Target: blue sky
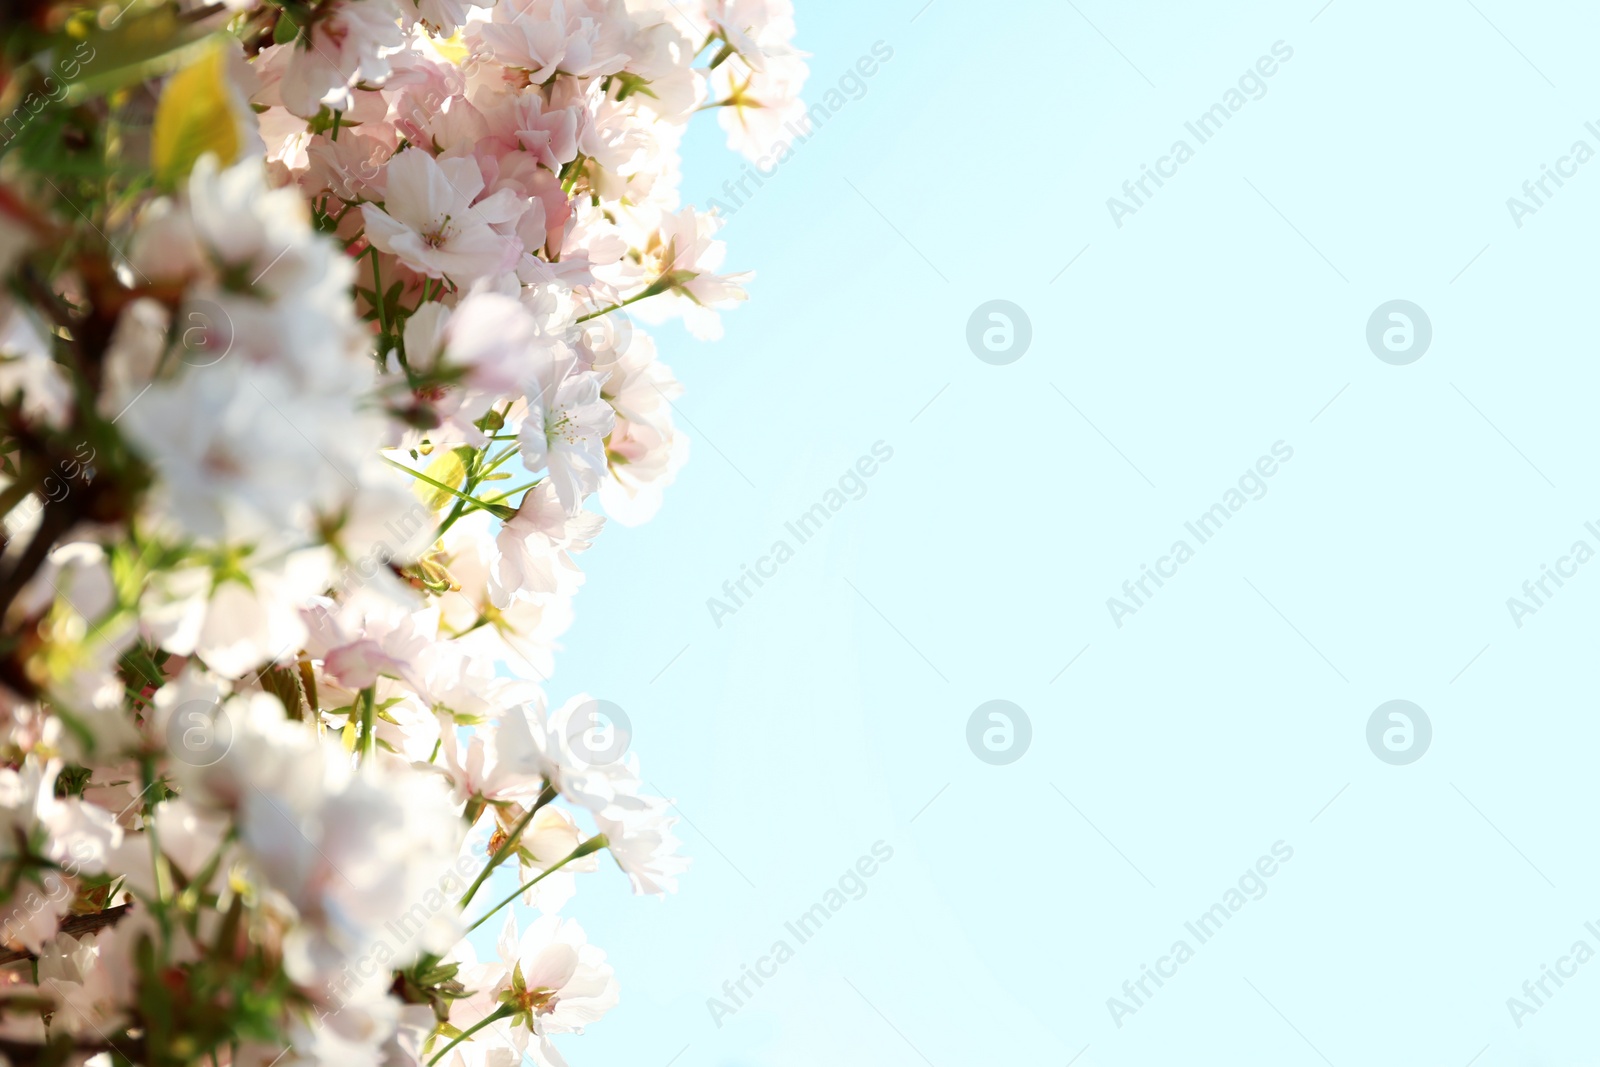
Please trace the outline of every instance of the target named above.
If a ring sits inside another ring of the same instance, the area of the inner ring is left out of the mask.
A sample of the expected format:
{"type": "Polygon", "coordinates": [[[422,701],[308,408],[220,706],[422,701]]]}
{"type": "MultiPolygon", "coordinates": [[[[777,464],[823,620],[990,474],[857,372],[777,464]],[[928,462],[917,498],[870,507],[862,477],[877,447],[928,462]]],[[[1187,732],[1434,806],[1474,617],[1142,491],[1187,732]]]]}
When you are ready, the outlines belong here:
{"type": "MultiPolygon", "coordinates": [[[[816,102],[881,41],[894,55],[736,214],[724,232],[732,265],[759,273],[719,344],[657,329],[663,356],[688,388],[678,407],[694,453],[655,522],[607,531],[593,551],[551,697],[584,690],[627,709],[647,781],[679,801],[694,865],[677,898],[634,901],[612,869],[588,879],[571,908],[619,969],[624,1002],[587,1037],[563,1044],[573,1064],[696,1067],[1000,1063],[1157,1064],[1572,1064],[1592,1062],[1600,965],[1582,966],[1518,1018],[1506,1004],[1584,940],[1600,951],[1600,868],[1592,848],[1593,640],[1600,568],[1559,564],[1595,519],[1593,305],[1600,164],[1563,163],[1594,119],[1596,11],[1573,3],[1417,2],[1166,4],[800,2],[797,18],[816,102]],[[1424,709],[1433,735],[1421,759],[1395,766],[1368,748],[1368,719],[1396,698],[1424,709]],[[968,347],[969,317],[992,299],[1022,307],[1033,336],[1020,360],[994,366],[968,347]],[[1001,766],[968,749],[968,718],[989,700],[1013,701],[1032,725],[1027,752],[1001,766]],[[1368,320],[1393,299],[1421,307],[1433,335],[1420,360],[1396,366],[1368,347],[1368,320]],[[706,1003],[784,942],[794,951],[733,1015],[715,1020],[706,1003]],[[706,604],[785,540],[793,553],[728,617],[706,604]],[[866,458],[872,468],[804,544],[788,529],[866,458]],[[1518,619],[1506,604],[1547,564],[1576,570],[1518,619]],[[1107,1004],[1148,965],[1176,971],[1120,1018],[1107,1004]],[[1242,882],[1241,905],[1203,945],[1186,928],[1242,882]],[[1529,214],[1507,206],[1546,166],[1570,171],[1529,214]],[[841,905],[803,945],[787,927],[837,888],[841,905]],[[1128,212],[1107,205],[1149,165],[1170,173],[1128,212]],[[1125,615],[1107,607],[1150,566],[1171,572],[1125,615]],[[1202,142],[1186,128],[1239,89],[1239,106],[1202,142]],[[1185,527],[1220,503],[1228,517],[1203,544],[1185,527]],[[1161,965],[1185,939],[1193,958],[1161,965]]],[[[709,118],[686,141],[685,198],[703,204],[742,170],[709,118]]]]}

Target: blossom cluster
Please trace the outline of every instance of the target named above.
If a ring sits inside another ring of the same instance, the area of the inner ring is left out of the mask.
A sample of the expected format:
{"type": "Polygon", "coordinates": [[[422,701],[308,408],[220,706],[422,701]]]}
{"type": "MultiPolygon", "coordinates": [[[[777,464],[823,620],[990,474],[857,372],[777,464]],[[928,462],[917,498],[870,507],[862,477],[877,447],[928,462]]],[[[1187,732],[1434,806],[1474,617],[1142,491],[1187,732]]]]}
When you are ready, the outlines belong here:
{"type": "Polygon", "coordinates": [[[106,9],[45,1],[1,16],[0,99],[44,102],[0,150],[0,1002],[0,1058],[13,1063],[447,1065],[566,1062],[553,1039],[596,1023],[619,999],[614,971],[570,913],[578,885],[608,854],[637,894],[671,893],[683,869],[670,801],[646,793],[627,741],[588,694],[547,692],[583,575],[577,562],[611,520],[630,526],[650,519],[689,453],[672,415],[680,387],[640,324],[678,318],[696,338],[715,339],[750,276],[724,271],[719,217],[680,202],[679,142],[694,114],[714,111],[732,149],[759,158],[806,125],[790,0],[139,0],[106,9]],[[489,922],[501,930],[493,958],[481,958],[468,936],[489,922]],[[60,81],[61,57],[89,54],[77,76],[60,81]]]}

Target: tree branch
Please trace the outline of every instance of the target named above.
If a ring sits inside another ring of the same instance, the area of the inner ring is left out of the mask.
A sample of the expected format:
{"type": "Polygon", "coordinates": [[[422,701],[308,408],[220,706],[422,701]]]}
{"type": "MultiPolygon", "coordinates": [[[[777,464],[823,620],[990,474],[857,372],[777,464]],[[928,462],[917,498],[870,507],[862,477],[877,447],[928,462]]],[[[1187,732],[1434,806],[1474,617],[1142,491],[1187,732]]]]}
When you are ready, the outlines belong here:
{"type": "MultiPolygon", "coordinates": [[[[99,912],[71,916],[61,923],[58,933],[79,937],[86,933],[92,933],[102,928],[114,925],[126,915],[132,907],[132,903],[114,906],[99,912]]],[[[0,965],[36,958],[34,954],[24,950],[0,950],[0,965]]]]}
{"type": "Polygon", "coordinates": [[[74,1041],[69,1038],[56,1039],[45,1045],[0,1037],[0,1053],[12,1067],[50,1067],[57,1064],[81,1061],[74,1054],[80,1055],[114,1051],[129,1059],[143,1055],[141,1050],[130,1055],[130,1049],[143,1050],[143,1041],[124,1036],[121,1044],[103,1040],[74,1041]]]}

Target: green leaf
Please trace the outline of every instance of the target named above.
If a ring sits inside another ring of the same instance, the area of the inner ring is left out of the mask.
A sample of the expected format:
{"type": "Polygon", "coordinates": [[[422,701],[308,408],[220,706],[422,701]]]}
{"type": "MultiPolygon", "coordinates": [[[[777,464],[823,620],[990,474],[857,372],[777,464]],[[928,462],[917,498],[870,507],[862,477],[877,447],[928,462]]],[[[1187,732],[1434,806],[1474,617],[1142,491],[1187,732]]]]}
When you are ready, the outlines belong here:
{"type": "Polygon", "coordinates": [[[300,30],[294,21],[280,10],[273,32],[273,39],[276,44],[287,44],[296,40],[300,34],[300,30]]]}
{"type": "Polygon", "coordinates": [[[638,93],[658,100],[657,94],[651,90],[649,80],[639,75],[626,71],[622,71],[612,77],[622,85],[617,97],[618,102],[626,100],[628,96],[634,93],[638,93]]]}
{"type": "Polygon", "coordinates": [[[526,991],[526,982],[519,962],[515,964],[512,979],[512,989],[518,997],[522,996],[526,991]]]}
{"type": "Polygon", "coordinates": [[[73,105],[176,70],[210,47],[210,31],[202,25],[186,23],[179,18],[175,4],[139,10],[126,10],[109,29],[91,31],[82,43],[91,50],[82,63],[85,74],[69,83],[65,100],[73,105]]]}

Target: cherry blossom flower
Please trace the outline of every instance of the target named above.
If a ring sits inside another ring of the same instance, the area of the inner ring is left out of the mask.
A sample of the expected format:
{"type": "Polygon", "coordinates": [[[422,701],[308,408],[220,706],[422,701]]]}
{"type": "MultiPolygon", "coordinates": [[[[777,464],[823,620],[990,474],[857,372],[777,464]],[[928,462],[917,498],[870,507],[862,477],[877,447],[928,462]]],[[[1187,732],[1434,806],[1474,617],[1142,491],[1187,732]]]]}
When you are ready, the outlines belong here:
{"type": "Polygon", "coordinates": [[[0,403],[19,399],[23,412],[30,418],[58,425],[64,420],[71,397],[71,389],[61,367],[52,357],[40,326],[34,322],[28,311],[0,296],[0,403]]]}
{"type": "Polygon", "coordinates": [[[619,986],[603,951],[589,944],[582,928],[575,921],[548,914],[534,921],[519,935],[515,917],[509,914],[498,942],[500,961],[477,965],[467,973],[483,992],[467,1006],[505,1011],[513,1046],[519,1055],[530,1050],[542,1064],[565,1064],[549,1037],[554,1034],[582,1033],[584,1028],[602,1018],[619,1000],[619,986]]]}
{"type": "Polygon", "coordinates": [[[17,770],[0,767],[0,875],[20,888],[0,906],[0,940],[37,952],[75,900],[71,878],[102,872],[108,855],[121,840],[121,831],[109,814],[77,799],[58,799],[53,790],[62,765],[30,758],[17,770]]]}
{"type": "Polygon", "coordinates": [[[499,556],[494,569],[494,582],[506,601],[519,592],[554,593],[563,587],[558,572],[577,572],[570,554],[585,551],[601,531],[604,520],[582,509],[570,512],[563,506],[551,481],[545,480],[526,493],[514,516],[506,521],[496,539],[499,556]]]}
{"type": "Polygon", "coordinates": [[[476,30],[491,54],[504,65],[525,70],[530,84],[543,84],[559,72],[580,79],[621,71],[629,59],[627,48],[632,29],[622,0],[510,0],[494,6],[491,21],[481,24],[476,30]]]}
{"type": "MultiPolygon", "coordinates": [[[[430,385],[414,392],[413,402],[424,403],[454,430],[457,438],[479,446],[485,438],[476,424],[498,400],[515,391],[530,362],[537,362],[546,352],[553,359],[565,354],[564,344],[546,332],[536,318],[518,300],[495,292],[474,290],[453,307],[433,301],[419,307],[406,324],[405,335],[407,362],[412,372],[429,377],[430,385]]],[[[435,441],[452,439],[435,435],[435,441]]]]}
{"type": "Polygon", "coordinates": [[[635,893],[658,895],[677,891],[677,877],[688,868],[688,861],[678,853],[680,843],[671,830],[679,819],[666,815],[670,803],[660,798],[643,798],[644,805],[632,808],[616,807],[596,815],[596,822],[607,836],[609,851],[629,878],[635,893]]]}
{"type": "Polygon", "coordinates": [[[733,306],[748,298],[743,286],[755,276],[750,272],[721,275],[717,273],[726,255],[726,246],[713,238],[723,223],[717,216],[698,212],[691,206],[676,213],[664,213],[649,245],[661,284],[670,297],[666,304],[641,303],[635,313],[649,321],[659,321],[665,311],[680,314],[692,334],[703,339],[716,339],[722,335],[722,327],[714,309],[733,306]]]}
{"type": "MultiPolygon", "coordinates": [[[[88,112],[140,137],[68,138],[73,181],[40,172],[44,142],[12,152],[0,209],[0,432],[17,445],[0,481],[5,501],[0,792],[0,944],[35,961],[0,969],[3,1035],[24,1059],[91,1060],[126,1039],[156,1062],[222,1061],[247,1067],[565,1064],[554,1042],[601,1019],[618,1000],[613,970],[572,919],[606,849],[636,894],[673,892],[684,869],[671,802],[646,794],[628,737],[597,752],[588,694],[550,705],[544,692],[582,599],[584,561],[606,525],[586,500],[628,525],[651,517],[690,452],[671,405],[683,390],[638,323],[680,318],[695,336],[714,338],[750,275],[725,272],[718,218],[684,206],[681,145],[698,112],[715,113],[733,146],[757,159],[806,125],[790,0],[335,0],[287,7],[228,0],[177,35],[168,13],[136,7],[121,14],[146,59],[117,84],[72,76],[72,100],[40,99],[53,130],[88,112]],[[497,960],[480,963],[462,934],[505,910],[497,960]]],[[[86,65],[104,40],[50,19],[35,27],[40,52],[86,65]]]]}
{"type": "Polygon", "coordinates": [[[399,24],[399,11],[390,0],[334,0],[313,12],[307,26],[301,27],[302,37],[289,47],[293,49],[279,89],[286,107],[296,115],[311,117],[324,105],[341,111],[350,107],[351,87],[356,81],[381,82],[389,72],[387,56],[402,47],[403,39],[399,24]]]}
{"type": "Polygon", "coordinates": [[[88,937],[81,939],[62,933],[43,946],[38,956],[37,970],[40,991],[51,996],[57,1006],[51,1021],[52,1032],[91,1037],[117,1029],[125,1017],[123,1003],[131,986],[129,968],[107,966],[101,952],[116,936],[107,929],[98,938],[88,937]]]}
{"type": "Polygon", "coordinates": [[[387,192],[383,207],[364,203],[360,209],[372,244],[382,251],[398,256],[408,267],[432,278],[447,277],[461,285],[511,268],[518,252],[515,244],[492,227],[514,221],[521,212],[513,194],[504,189],[475,204],[474,200],[484,187],[483,174],[471,160],[459,158],[436,160],[422,148],[407,148],[392,160],[386,170],[387,192]]]}
{"type": "Polygon", "coordinates": [[[582,500],[597,489],[606,467],[604,441],[616,422],[613,410],[600,398],[604,375],[579,368],[575,360],[552,363],[527,392],[528,411],[519,437],[523,462],[530,471],[547,470],[561,505],[569,511],[575,510],[582,500]]]}
{"type": "Polygon", "coordinates": [[[608,515],[627,527],[648,521],[659,510],[666,490],[688,458],[689,439],[676,430],[672,417],[672,403],[683,391],[668,367],[657,359],[654,342],[643,333],[631,338],[625,352],[607,354],[609,360],[596,366],[608,374],[602,395],[617,413],[616,425],[607,443],[608,475],[599,489],[600,500],[608,515]]]}
{"type": "Polygon", "coordinates": [[[651,802],[638,796],[639,781],[635,765],[621,758],[597,763],[587,758],[581,738],[592,725],[584,717],[594,702],[588,694],[579,694],[551,711],[542,696],[510,711],[499,721],[496,737],[497,755],[509,772],[542,779],[566,799],[597,815],[615,810],[641,810],[651,802]]]}

